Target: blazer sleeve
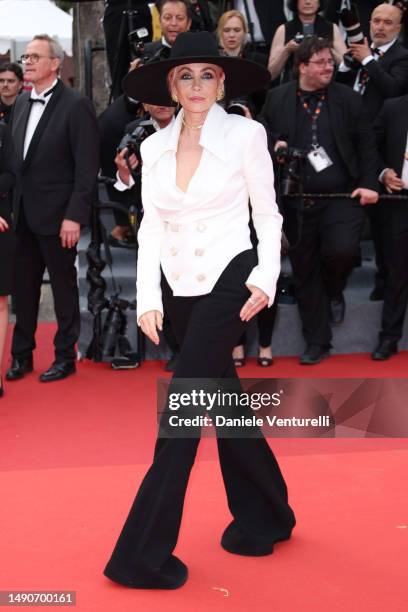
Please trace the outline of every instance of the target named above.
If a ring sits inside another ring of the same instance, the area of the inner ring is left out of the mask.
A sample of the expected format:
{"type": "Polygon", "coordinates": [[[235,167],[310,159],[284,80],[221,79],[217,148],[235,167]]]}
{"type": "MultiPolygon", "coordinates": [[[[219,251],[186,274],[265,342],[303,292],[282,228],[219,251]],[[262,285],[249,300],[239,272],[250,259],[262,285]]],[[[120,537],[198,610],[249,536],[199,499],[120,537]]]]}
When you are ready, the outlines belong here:
{"type": "Polygon", "coordinates": [[[276,291],[276,285],[280,271],[280,258],[282,219],[277,207],[274,186],[274,176],[272,162],[268,151],[266,131],[261,124],[255,123],[255,128],[245,149],[244,169],[252,210],[252,217],[258,240],[257,250],[258,254],[258,265],[254,267],[246,282],[259,288],[269,296],[269,307],[273,304],[276,291]]]}
{"type": "Polygon", "coordinates": [[[138,239],[139,251],[138,249],[136,300],[137,298],[137,322],[142,314],[152,310],[158,310],[163,316],[163,310],[161,288],[161,276],[160,263],[161,247],[165,231],[164,222],[160,216],[158,211],[149,198],[147,185],[148,177],[148,170],[145,163],[142,164],[142,201],[144,210],[144,214],[138,234],[138,239]]]}
{"type": "Polygon", "coordinates": [[[368,74],[371,82],[376,88],[384,99],[398,96],[404,93],[408,79],[408,54],[405,54],[399,58],[395,60],[388,70],[385,70],[381,61],[377,61],[373,60],[367,63],[364,67],[368,74]]]}
{"type": "Polygon", "coordinates": [[[69,133],[71,150],[75,165],[73,190],[65,212],[64,218],[77,222],[84,226],[89,224],[92,203],[95,193],[96,181],[100,163],[100,141],[99,130],[95,113],[91,101],[83,97],[78,99],[71,109],[69,120],[69,133]]]}

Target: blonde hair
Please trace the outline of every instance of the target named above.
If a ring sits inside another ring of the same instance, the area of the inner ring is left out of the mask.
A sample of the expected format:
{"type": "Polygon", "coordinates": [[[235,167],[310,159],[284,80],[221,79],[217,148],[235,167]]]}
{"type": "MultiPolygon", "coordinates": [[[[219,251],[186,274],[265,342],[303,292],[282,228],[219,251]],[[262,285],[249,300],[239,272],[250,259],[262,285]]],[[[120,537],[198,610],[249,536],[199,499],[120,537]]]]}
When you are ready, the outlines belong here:
{"type": "Polygon", "coordinates": [[[247,22],[244,15],[240,11],[236,10],[230,10],[223,13],[220,17],[218,22],[216,31],[218,40],[221,45],[222,43],[222,32],[227,22],[230,18],[237,17],[241,22],[246,36],[248,33],[248,27],[247,22]]]}

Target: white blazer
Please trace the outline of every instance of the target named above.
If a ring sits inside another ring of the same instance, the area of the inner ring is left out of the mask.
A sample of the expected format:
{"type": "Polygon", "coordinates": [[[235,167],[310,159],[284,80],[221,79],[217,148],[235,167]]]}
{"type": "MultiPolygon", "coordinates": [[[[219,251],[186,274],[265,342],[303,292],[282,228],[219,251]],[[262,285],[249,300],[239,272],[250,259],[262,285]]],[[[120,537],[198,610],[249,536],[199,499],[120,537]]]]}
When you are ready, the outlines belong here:
{"type": "Polygon", "coordinates": [[[160,283],[160,266],[175,296],[196,296],[210,293],[227,264],[238,254],[252,247],[250,239],[248,199],[251,201],[253,221],[259,242],[257,249],[259,263],[253,269],[246,282],[262,289],[269,297],[269,306],[273,303],[280,266],[280,251],[282,218],[276,205],[272,162],[267,147],[266,131],[260,123],[235,115],[229,115],[215,103],[209,111],[201,132],[200,144],[203,148],[201,160],[185,192],[176,186],[176,155],[182,122],[183,109],[170,125],[147,138],[142,145],[142,197],[144,215],[138,234],[139,247],[137,273],[137,318],[147,311],[157,310],[163,313],[160,283]]]}

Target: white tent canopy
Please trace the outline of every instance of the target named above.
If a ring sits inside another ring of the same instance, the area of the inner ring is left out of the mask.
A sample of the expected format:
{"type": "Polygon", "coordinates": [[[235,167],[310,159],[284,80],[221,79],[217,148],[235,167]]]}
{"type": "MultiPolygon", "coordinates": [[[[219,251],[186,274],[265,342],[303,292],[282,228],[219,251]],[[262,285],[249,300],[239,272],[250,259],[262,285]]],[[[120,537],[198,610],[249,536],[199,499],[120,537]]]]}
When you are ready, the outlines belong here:
{"type": "Polygon", "coordinates": [[[0,0],[0,53],[5,54],[9,49],[13,51],[16,47],[20,48],[32,39],[33,35],[44,33],[57,38],[67,54],[72,56],[72,16],[58,8],[51,0],[0,0]]]}

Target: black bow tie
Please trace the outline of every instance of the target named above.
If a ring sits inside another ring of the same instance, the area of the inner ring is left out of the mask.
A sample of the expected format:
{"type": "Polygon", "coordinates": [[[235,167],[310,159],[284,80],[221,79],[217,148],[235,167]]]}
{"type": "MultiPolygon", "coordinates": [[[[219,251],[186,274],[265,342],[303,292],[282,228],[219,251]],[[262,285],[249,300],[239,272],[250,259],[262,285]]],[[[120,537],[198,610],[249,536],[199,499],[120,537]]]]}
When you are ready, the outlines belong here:
{"type": "Polygon", "coordinates": [[[44,98],[29,98],[29,102],[32,103],[39,103],[43,105],[47,104],[46,103],[46,100],[43,99],[46,97],[47,97],[51,95],[54,92],[58,85],[58,82],[57,84],[45,93],[43,94],[44,98]]]}
{"type": "Polygon", "coordinates": [[[29,103],[33,104],[35,103],[39,103],[43,105],[45,105],[45,100],[41,98],[32,98],[30,96],[29,100],[29,103]]]}

